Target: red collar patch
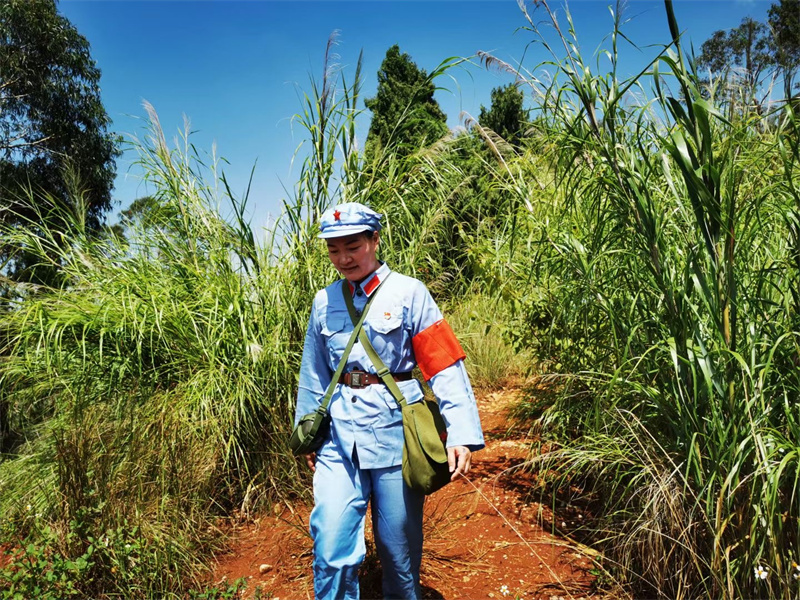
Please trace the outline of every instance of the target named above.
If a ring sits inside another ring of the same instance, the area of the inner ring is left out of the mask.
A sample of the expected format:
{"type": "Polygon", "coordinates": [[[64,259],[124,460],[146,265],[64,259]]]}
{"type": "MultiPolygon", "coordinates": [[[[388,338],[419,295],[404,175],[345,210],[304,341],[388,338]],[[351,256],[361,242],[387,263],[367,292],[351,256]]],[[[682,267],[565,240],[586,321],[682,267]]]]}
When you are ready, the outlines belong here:
{"type": "Polygon", "coordinates": [[[380,278],[376,273],[363,287],[363,289],[366,294],[369,295],[375,290],[380,283],[380,278]]]}

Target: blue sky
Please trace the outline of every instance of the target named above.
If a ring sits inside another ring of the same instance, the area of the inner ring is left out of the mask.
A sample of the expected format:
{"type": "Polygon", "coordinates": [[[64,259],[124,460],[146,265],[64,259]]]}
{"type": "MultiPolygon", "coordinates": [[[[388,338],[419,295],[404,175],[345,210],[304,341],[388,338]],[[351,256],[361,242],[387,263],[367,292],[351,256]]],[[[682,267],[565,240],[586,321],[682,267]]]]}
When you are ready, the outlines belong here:
{"type": "MultiPolygon", "coordinates": [[[[489,51],[502,60],[531,69],[546,58],[540,45],[529,46],[534,34],[517,28],[527,25],[515,0],[388,1],[130,0],[60,0],[59,9],[90,42],[93,56],[102,72],[102,97],[116,133],[143,135],[145,113],[141,105],[145,99],[154,106],[169,140],[182,128],[184,115],[191,121],[195,146],[208,152],[216,142],[217,154],[229,161],[223,167],[235,193],[244,192],[251,170],[256,163],[249,208],[255,226],[265,225],[280,212],[281,202],[293,188],[300,167],[291,160],[305,133],[290,118],[301,109],[301,94],[308,89],[309,74],[320,78],[326,41],[333,30],[339,30],[338,60],[351,79],[359,52],[364,49],[363,98],[375,95],[378,70],[387,48],[396,43],[421,67],[430,71],[449,56],[473,56],[478,50],[489,51]]],[[[680,26],[697,48],[714,30],[736,27],[746,15],[765,22],[770,3],[766,0],[676,0],[675,7],[680,26]]],[[[491,88],[511,82],[512,77],[476,67],[459,67],[438,83],[449,88],[435,94],[452,128],[459,126],[462,110],[476,117],[482,104],[488,105],[491,88]]],[[[622,44],[623,70],[634,71],[670,39],[662,0],[632,0],[623,13],[633,19],[622,29],[641,49],[622,44]]],[[[569,3],[584,56],[594,53],[612,27],[606,0],[580,0],[569,3]]],[[[118,160],[115,212],[147,192],[129,152],[118,160]]],[[[364,112],[360,140],[367,134],[369,111],[364,112]]],[[[563,16],[563,5],[554,1],[551,6],[563,16]]],[[[529,8],[536,19],[546,16],[529,8]]]]}

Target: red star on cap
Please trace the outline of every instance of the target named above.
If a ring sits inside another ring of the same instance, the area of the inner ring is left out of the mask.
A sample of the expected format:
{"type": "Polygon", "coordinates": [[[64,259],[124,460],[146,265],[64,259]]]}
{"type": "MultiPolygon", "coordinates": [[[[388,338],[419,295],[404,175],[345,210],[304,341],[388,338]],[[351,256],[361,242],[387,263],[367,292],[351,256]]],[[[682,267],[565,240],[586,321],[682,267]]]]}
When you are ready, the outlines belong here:
{"type": "Polygon", "coordinates": [[[336,210],[333,214],[334,218],[336,221],[340,221],[341,215],[340,211],[336,210]]]}

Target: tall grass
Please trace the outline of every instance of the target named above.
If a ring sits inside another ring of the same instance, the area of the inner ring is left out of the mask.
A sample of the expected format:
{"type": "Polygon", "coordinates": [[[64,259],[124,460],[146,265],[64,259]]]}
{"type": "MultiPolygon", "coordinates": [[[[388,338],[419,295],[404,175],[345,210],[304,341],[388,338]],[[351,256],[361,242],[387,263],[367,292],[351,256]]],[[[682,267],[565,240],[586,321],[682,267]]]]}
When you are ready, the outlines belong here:
{"type": "Polygon", "coordinates": [[[95,546],[95,570],[82,591],[88,595],[117,591],[134,598],[179,591],[201,572],[201,554],[219,538],[210,518],[234,508],[249,510],[259,501],[298,492],[295,461],[288,460],[285,440],[293,403],[293,383],[301,344],[295,333],[304,317],[295,309],[286,267],[274,261],[244,219],[246,201],[233,198],[212,164],[204,165],[185,133],[169,148],[152,110],[149,137],[137,143],[141,162],[156,191],[157,211],[129,224],[125,237],[92,237],[75,214],[59,216],[71,228],[67,231],[47,229],[48,215],[39,214],[43,228],[4,229],[5,239],[45,261],[53,261],[63,274],[64,286],[23,295],[2,320],[3,356],[0,371],[10,427],[18,441],[0,464],[0,512],[14,523],[19,535],[31,533],[25,507],[34,505],[43,522],[80,530],[61,552],[73,553],[95,546]],[[128,537],[136,530],[153,561],[140,560],[136,586],[112,574],[110,560],[95,541],[122,527],[128,537]],[[229,218],[223,218],[221,202],[228,202],[229,218]]]}
{"type": "Polygon", "coordinates": [[[554,295],[549,313],[555,363],[572,376],[568,394],[542,418],[547,430],[578,422],[580,435],[537,461],[583,479],[591,474],[601,506],[601,528],[596,532],[618,577],[629,580],[642,594],[666,597],[794,597],[800,511],[797,414],[798,381],[796,232],[792,228],[797,204],[796,127],[792,111],[763,116],[740,105],[734,109],[708,98],[684,53],[670,0],[664,3],[673,38],[642,72],[626,79],[619,78],[617,43],[625,38],[618,4],[608,51],[610,71],[597,73],[582,56],[568,12],[565,32],[545,1],[540,4],[557,32],[552,43],[526,12],[529,28],[554,58],[542,67],[550,76],[528,80],[542,98],[538,119],[550,130],[555,192],[563,199],[562,210],[533,205],[531,218],[547,225],[548,249],[542,269],[554,295]],[[754,576],[759,565],[769,571],[765,580],[754,576]]]}
{"type": "Polygon", "coordinates": [[[531,374],[533,362],[532,353],[520,351],[513,346],[513,333],[516,324],[513,319],[509,305],[500,297],[493,297],[484,292],[475,290],[466,297],[443,308],[449,322],[453,328],[467,355],[466,363],[471,383],[479,389],[488,389],[522,385],[531,374]]]}

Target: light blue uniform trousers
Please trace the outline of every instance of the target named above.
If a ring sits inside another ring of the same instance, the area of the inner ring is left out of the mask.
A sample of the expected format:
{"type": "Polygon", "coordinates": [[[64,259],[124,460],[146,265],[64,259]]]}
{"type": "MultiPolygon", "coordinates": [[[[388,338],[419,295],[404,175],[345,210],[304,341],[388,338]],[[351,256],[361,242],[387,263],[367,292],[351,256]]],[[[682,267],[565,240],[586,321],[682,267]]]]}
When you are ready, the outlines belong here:
{"type": "Polygon", "coordinates": [[[314,541],[314,587],[317,600],[359,599],[358,570],[365,556],[364,526],[367,504],[371,500],[373,530],[383,573],[383,598],[417,600],[421,598],[419,579],[422,549],[422,528],[424,496],[409,489],[404,483],[400,466],[371,469],[361,469],[335,449],[329,446],[318,456],[314,476],[315,505],[310,517],[310,531],[314,541]]]}

